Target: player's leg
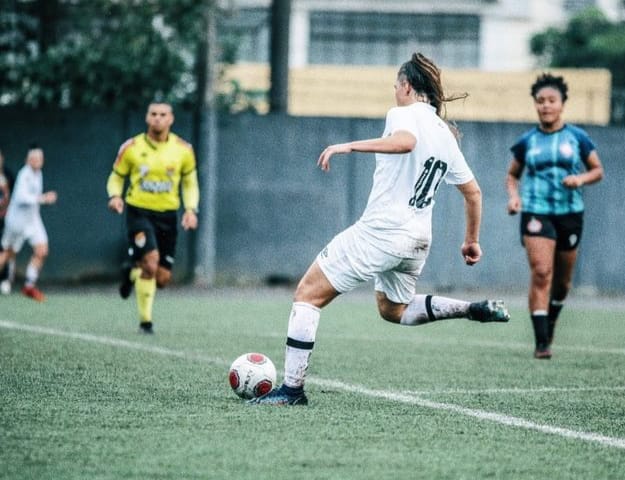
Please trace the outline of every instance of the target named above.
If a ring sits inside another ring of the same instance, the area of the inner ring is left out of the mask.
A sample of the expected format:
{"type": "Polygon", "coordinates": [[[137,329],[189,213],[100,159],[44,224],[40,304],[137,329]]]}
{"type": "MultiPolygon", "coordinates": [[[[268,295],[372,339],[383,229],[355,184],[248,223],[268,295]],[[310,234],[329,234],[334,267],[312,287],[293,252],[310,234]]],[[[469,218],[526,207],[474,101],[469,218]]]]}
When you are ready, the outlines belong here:
{"type": "Polygon", "coordinates": [[[383,319],[393,323],[410,326],[420,325],[446,319],[467,319],[483,323],[488,322],[509,322],[510,316],[503,300],[487,300],[472,302],[435,295],[421,294],[414,295],[411,301],[407,304],[399,304],[389,300],[384,292],[376,292],[376,298],[380,314],[383,319]]]}
{"type": "Polygon", "coordinates": [[[0,251],[0,269],[6,269],[7,273],[6,277],[1,280],[0,285],[0,293],[4,295],[10,294],[11,290],[11,286],[14,278],[15,266],[15,259],[16,253],[9,247],[8,247],[0,251]]]}
{"type": "Polygon", "coordinates": [[[336,236],[320,253],[301,279],[296,289],[288,323],[284,370],[284,380],[282,385],[265,396],[251,401],[250,403],[276,405],[304,405],[308,403],[304,390],[305,379],[315,341],[321,310],[342,292],[348,292],[365,279],[351,269],[360,253],[351,248],[357,245],[360,249],[364,243],[359,238],[359,232],[351,227],[336,236]]]}
{"type": "Polygon", "coordinates": [[[423,267],[428,253],[425,249],[420,256],[403,260],[392,270],[378,274],[375,281],[376,299],[380,316],[389,322],[406,325],[420,325],[443,319],[462,318],[483,322],[508,322],[509,314],[503,301],[486,300],[481,302],[472,302],[439,296],[414,294],[418,278],[423,267]]]}
{"type": "Polygon", "coordinates": [[[157,249],[152,249],[144,254],[139,263],[140,273],[135,280],[136,298],[140,324],[140,332],[145,333],[153,333],[152,320],[153,307],[156,290],[156,273],[158,269],[159,259],[159,253],[157,249]]]}
{"type": "MultiPolygon", "coordinates": [[[[2,258],[2,253],[5,251],[0,243],[0,286],[4,286],[5,282],[8,282],[9,278],[9,268],[10,266],[8,260],[2,258]]],[[[2,288],[2,293],[4,293],[4,288],[2,288]]]]}
{"type": "Polygon", "coordinates": [[[126,206],[126,224],[128,245],[127,252],[127,258],[122,262],[121,273],[121,281],[119,287],[119,293],[122,299],[127,299],[130,295],[137,279],[141,273],[141,268],[139,262],[143,255],[148,251],[156,248],[156,240],[152,237],[150,246],[148,243],[148,232],[152,230],[147,211],[128,205],[126,206]]]}
{"type": "Polygon", "coordinates": [[[45,300],[45,296],[36,286],[42,268],[49,251],[47,243],[32,244],[33,253],[29,262],[26,268],[25,277],[25,282],[22,291],[24,295],[41,302],[45,300]]]}
{"type": "Polygon", "coordinates": [[[157,288],[164,288],[171,280],[171,271],[173,267],[177,235],[177,217],[176,212],[147,212],[146,216],[149,221],[149,226],[146,230],[146,248],[154,246],[156,247],[145,254],[140,261],[141,273],[136,283],[137,299],[140,304],[140,331],[149,333],[153,332],[152,312],[157,288]]]}
{"type": "Polygon", "coordinates": [[[304,383],[315,340],[320,317],[321,308],[328,304],[339,294],[330,283],[316,261],[309,268],[300,281],[295,293],[288,324],[284,368],[284,378],[282,386],[257,400],[252,403],[279,405],[306,405],[308,401],[304,391],[304,383]]]}
{"type": "Polygon", "coordinates": [[[530,268],[530,282],[528,300],[529,307],[535,338],[535,358],[551,358],[549,347],[549,323],[548,318],[549,298],[553,276],[554,259],[556,242],[552,238],[525,235],[524,242],[530,268]]]}
{"type": "Polygon", "coordinates": [[[565,300],[572,286],[572,282],[575,264],[577,259],[577,248],[581,239],[583,227],[583,213],[575,213],[566,215],[555,217],[555,226],[557,234],[555,255],[548,313],[549,328],[548,333],[548,344],[552,344],[557,321],[565,300]]]}
{"type": "Polygon", "coordinates": [[[21,230],[15,228],[10,224],[6,224],[1,238],[2,249],[0,252],[0,269],[5,268],[7,269],[8,273],[7,277],[2,280],[0,287],[3,294],[9,294],[11,291],[11,286],[14,280],[15,274],[15,261],[16,255],[20,252],[24,242],[26,240],[21,230]]]}
{"type": "Polygon", "coordinates": [[[548,310],[548,319],[549,323],[548,330],[548,344],[551,345],[553,341],[556,324],[560,313],[564,305],[564,302],[571,288],[574,269],[577,257],[577,249],[574,250],[556,251],[554,264],[552,285],[548,310]]]}

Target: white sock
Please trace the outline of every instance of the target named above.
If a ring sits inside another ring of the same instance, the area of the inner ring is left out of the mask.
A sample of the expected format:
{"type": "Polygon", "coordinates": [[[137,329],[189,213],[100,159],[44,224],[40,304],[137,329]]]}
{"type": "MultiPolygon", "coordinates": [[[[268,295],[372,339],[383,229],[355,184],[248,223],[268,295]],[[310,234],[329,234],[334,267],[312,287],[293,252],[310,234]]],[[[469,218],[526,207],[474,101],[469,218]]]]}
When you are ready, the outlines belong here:
{"type": "Polygon", "coordinates": [[[405,310],[399,324],[412,326],[419,325],[442,319],[459,318],[463,318],[467,316],[469,309],[470,302],[453,299],[444,297],[428,295],[415,295],[405,310]]]}
{"type": "Polygon", "coordinates": [[[8,264],[8,276],[7,278],[11,284],[14,282],[15,276],[16,264],[15,259],[11,259],[8,264]]]}
{"type": "Polygon", "coordinates": [[[315,338],[320,316],[320,309],[310,304],[301,302],[294,302],[292,308],[288,325],[285,359],[284,384],[290,387],[294,388],[303,387],[310,357],[314,344],[315,338]]]}
{"type": "Polygon", "coordinates": [[[25,274],[25,285],[28,286],[34,286],[38,278],[39,272],[39,270],[34,266],[32,262],[30,262],[27,267],[25,274]]]}

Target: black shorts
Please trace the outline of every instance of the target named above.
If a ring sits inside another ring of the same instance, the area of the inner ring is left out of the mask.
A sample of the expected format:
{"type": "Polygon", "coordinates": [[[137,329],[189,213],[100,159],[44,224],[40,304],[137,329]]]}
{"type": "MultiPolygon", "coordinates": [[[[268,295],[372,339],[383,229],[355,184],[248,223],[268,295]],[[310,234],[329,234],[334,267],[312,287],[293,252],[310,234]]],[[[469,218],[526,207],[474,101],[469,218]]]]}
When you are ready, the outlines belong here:
{"type": "Polygon", "coordinates": [[[521,241],[523,244],[523,235],[549,238],[556,241],[556,249],[561,251],[574,250],[580,243],[583,227],[583,212],[560,215],[549,215],[535,214],[528,212],[522,212],[520,225],[521,241]]]}
{"type": "Polygon", "coordinates": [[[127,213],[126,217],[129,247],[129,253],[134,261],[138,261],[146,253],[156,249],[159,251],[159,265],[169,270],[173,267],[177,237],[177,211],[158,212],[139,208],[127,205],[127,213]]]}

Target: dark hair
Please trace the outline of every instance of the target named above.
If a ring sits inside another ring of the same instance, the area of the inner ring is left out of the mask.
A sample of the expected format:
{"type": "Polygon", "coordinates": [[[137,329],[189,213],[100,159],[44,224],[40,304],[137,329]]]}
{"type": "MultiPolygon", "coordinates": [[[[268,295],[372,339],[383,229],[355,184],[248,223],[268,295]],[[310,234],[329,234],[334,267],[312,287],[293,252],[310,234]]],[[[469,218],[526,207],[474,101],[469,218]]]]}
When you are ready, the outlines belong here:
{"type": "Polygon", "coordinates": [[[555,76],[549,73],[544,73],[539,76],[531,87],[531,96],[535,99],[537,94],[543,87],[551,87],[557,89],[561,94],[563,104],[568,98],[567,91],[568,93],[568,87],[564,80],[563,76],[555,76]]]}
{"type": "Polygon", "coordinates": [[[444,103],[446,102],[468,97],[467,93],[450,97],[446,97],[444,93],[440,76],[441,72],[434,62],[422,54],[417,52],[412,55],[411,60],[401,65],[398,74],[398,78],[402,76],[407,80],[415,91],[419,94],[426,94],[431,105],[434,106],[438,115],[443,116],[444,103]]]}

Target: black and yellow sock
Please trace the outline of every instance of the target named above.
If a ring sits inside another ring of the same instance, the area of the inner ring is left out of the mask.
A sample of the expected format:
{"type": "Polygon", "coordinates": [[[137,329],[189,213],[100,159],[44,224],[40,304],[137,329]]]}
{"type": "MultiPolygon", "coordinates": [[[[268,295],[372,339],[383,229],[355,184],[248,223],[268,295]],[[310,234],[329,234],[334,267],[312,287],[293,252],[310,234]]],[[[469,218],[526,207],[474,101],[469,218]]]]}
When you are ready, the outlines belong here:
{"type": "Polygon", "coordinates": [[[140,267],[135,267],[130,270],[129,277],[130,281],[134,284],[139,277],[140,279],[140,276],[142,271],[140,267]]]}
{"type": "Polygon", "coordinates": [[[135,281],[136,294],[138,311],[141,323],[152,323],[152,314],[153,306],[156,290],[156,278],[146,279],[139,276],[135,281]]]}

